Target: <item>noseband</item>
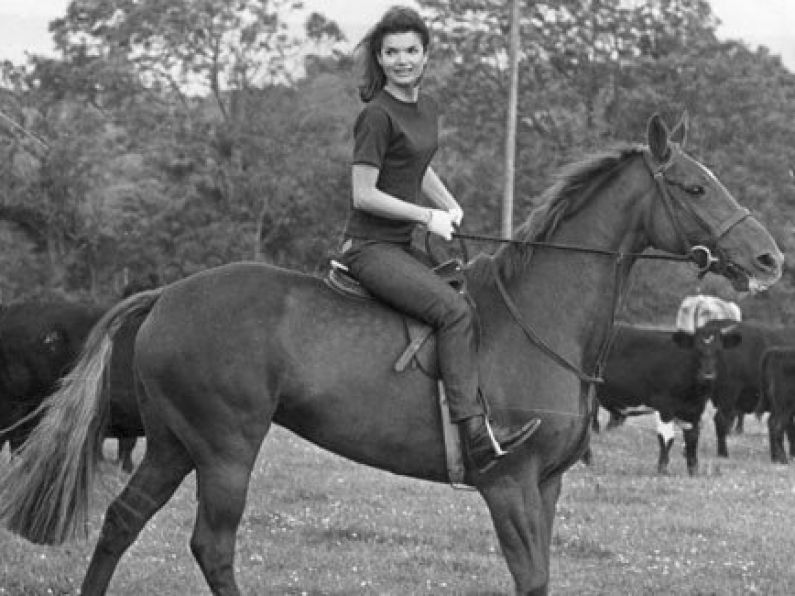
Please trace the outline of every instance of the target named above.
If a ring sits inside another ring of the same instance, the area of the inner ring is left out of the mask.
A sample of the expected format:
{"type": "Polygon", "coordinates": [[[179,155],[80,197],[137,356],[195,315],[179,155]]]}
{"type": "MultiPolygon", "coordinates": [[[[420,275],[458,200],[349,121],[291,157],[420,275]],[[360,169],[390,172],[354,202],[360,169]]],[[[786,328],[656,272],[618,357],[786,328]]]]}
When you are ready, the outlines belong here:
{"type": "Polygon", "coordinates": [[[700,216],[690,203],[677,198],[670,191],[670,186],[675,186],[689,192],[684,184],[666,177],[666,172],[670,169],[681,152],[678,144],[670,144],[668,160],[658,165],[648,149],[644,149],[643,154],[644,160],[656,183],[662,202],[685,254],[689,254],[697,267],[699,277],[703,277],[713,266],[721,262],[719,257],[714,256],[710,247],[700,244],[691,244],[688,238],[675,206],[688,213],[699,226],[710,235],[710,242],[719,255],[718,241],[724,236],[736,225],[750,216],[749,210],[739,206],[726,220],[715,226],[700,216]]]}

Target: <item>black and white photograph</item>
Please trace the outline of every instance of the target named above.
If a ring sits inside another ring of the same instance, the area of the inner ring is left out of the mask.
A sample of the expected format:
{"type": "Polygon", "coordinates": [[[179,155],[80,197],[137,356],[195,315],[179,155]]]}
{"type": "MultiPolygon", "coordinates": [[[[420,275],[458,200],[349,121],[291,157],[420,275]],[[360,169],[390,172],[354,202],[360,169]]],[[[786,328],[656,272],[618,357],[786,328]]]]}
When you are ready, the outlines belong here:
{"type": "Polygon", "coordinates": [[[779,0],[0,0],[0,596],[399,596],[412,595],[521,596],[790,596],[795,586],[795,274],[795,1],[779,0]]]}

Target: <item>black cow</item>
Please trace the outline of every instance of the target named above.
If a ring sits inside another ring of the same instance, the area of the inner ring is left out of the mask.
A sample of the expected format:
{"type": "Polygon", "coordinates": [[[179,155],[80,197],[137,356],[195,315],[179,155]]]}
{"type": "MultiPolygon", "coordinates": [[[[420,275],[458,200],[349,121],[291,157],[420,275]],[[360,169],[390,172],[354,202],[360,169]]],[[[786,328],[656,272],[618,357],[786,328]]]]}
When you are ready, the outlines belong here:
{"type": "Polygon", "coordinates": [[[687,469],[691,475],[698,472],[697,448],[701,418],[709,396],[709,385],[715,379],[717,354],[725,349],[734,348],[739,342],[739,337],[725,321],[712,321],[701,327],[692,335],[683,331],[668,331],[619,325],[604,370],[604,383],[597,386],[596,394],[601,405],[610,412],[623,415],[638,407],[650,408],[658,412],[661,422],[666,424],[666,430],[658,429],[659,452],[658,469],[660,473],[667,473],[670,451],[673,441],[672,424],[675,420],[683,423],[687,469]]]}
{"type": "Polygon", "coordinates": [[[736,349],[719,353],[717,368],[718,374],[713,386],[712,400],[716,409],[714,417],[718,456],[728,457],[728,452],[726,438],[737,418],[750,413],[760,414],[767,410],[764,402],[760,403],[761,389],[760,364],[762,356],[768,349],[776,346],[795,347],[795,328],[767,326],[751,322],[737,323],[736,331],[741,337],[741,343],[736,349]]]}
{"type": "Polygon", "coordinates": [[[775,347],[766,350],[760,360],[761,394],[760,403],[764,404],[769,411],[768,423],[771,460],[775,463],[788,464],[788,459],[783,444],[783,436],[786,431],[789,443],[789,455],[795,457],[795,347],[775,347]]]}
{"type": "MultiPolygon", "coordinates": [[[[55,389],[58,381],[68,370],[79,352],[90,329],[103,313],[103,308],[63,302],[11,304],[5,308],[0,319],[0,429],[6,429],[37,408],[43,399],[55,389]]],[[[28,422],[0,436],[0,449],[7,440],[13,450],[17,449],[25,439],[35,423],[28,422]]]]}
{"type": "MultiPolygon", "coordinates": [[[[36,410],[43,400],[56,389],[59,381],[75,361],[92,327],[105,311],[102,307],[64,301],[14,303],[5,308],[0,319],[0,431],[11,427],[36,410]]],[[[134,391],[132,368],[133,339],[142,320],[132,321],[119,331],[125,339],[113,352],[110,369],[111,411],[107,437],[128,441],[144,434],[134,391]]],[[[38,420],[34,419],[26,421],[7,432],[0,432],[0,450],[7,440],[13,453],[24,441],[38,420]]],[[[128,472],[132,470],[131,450],[125,454],[120,443],[120,457],[123,469],[128,472]]]]}

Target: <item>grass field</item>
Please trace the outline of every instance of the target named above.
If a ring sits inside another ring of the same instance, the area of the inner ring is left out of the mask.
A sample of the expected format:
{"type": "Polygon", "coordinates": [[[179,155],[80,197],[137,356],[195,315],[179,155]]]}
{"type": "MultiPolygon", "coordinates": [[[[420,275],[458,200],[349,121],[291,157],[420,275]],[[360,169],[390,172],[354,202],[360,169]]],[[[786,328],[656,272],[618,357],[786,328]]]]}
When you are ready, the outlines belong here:
{"type": "MultiPolygon", "coordinates": [[[[655,474],[657,443],[650,417],[630,420],[623,428],[592,437],[595,461],[589,468],[579,464],[565,474],[552,550],[552,594],[771,595],[795,593],[795,468],[770,464],[764,423],[748,418],[744,435],[729,437],[730,460],[716,459],[712,421],[705,418],[700,449],[701,476],[688,478],[681,452],[681,435],[672,454],[671,475],[662,477],[655,474]]],[[[512,584],[484,505],[476,493],[403,478],[358,465],[323,451],[276,427],[266,440],[252,478],[248,506],[238,536],[237,571],[242,592],[249,595],[292,594],[511,594],[512,584]]],[[[152,520],[120,564],[109,590],[110,595],[183,595],[209,593],[187,546],[194,518],[193,479],[191,475],[169,504],[152,520]]],[[[113,470],[103,479],[87,541],[59,547],[37,547],[0,529],[0,595],[76,594],[109,499],[120,488],[125,476],[113,470]]],[[[7,463],[8,453],[0,454],[0,465],[7,463]]]]}

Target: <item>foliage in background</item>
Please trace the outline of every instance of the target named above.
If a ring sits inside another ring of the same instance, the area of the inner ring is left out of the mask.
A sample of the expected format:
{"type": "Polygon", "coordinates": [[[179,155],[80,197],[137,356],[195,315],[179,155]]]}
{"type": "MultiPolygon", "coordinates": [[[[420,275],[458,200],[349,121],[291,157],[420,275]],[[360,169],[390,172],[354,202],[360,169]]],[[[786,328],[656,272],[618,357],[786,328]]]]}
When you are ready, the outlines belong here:
{"type": "MultiPolygon", "coordinates": [[[[290,0],[201,1],[80,0],[50,26],[61,55],[57,58],[34,57],[25,65],[4,65],[0,94],[0,220],[8,223],[0,232],[4,260],[0,275],[5,300],[49,293],[107,298],[115,293],[123,271],[142,276],[156,271],[165,282],[221,262],[257,259],[314,272],[337,243],[349,195],[350,126],[359,108],[352,62],[338,26],[321,14],[308,15],[302,31],[290,25],[303,8],[290,0]]],[[[618,0],[550,0],[522,2],[519,119],[514,223],[521,224],[559,166],[613,143],[643,141],[648,117],[657,110],[673,121],[685,108],[691,113],[690,151],[710,165],[735,195],[769,226],[784,251],[793,254],[793,192],[795,77],[763,48],[752,51],[741,43],[716,39],[716,20],[705,0],[646,0],[629,4],[618,0]]],[[[433,26],[432,65],[424,86],[443,106],[441,149],[434,164],[464,206],[466,231],[497,235],[499,230],[507,83],[508,8],[502,2],[425,0],[419,3],[433,26]]],[[[632,294],[621,317],[645,322],[667,322],[684,294],[704,290],[741,301],[746,315],[778,322],[795,320],[791,274],[764,297],[739,296],[719,278],[698,279],[684,266],[648,262],[635,269],[632,294]]]]}

